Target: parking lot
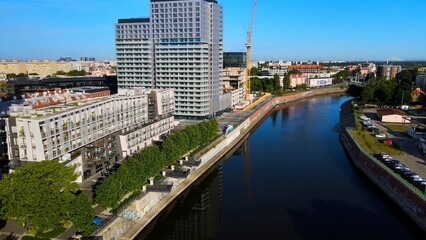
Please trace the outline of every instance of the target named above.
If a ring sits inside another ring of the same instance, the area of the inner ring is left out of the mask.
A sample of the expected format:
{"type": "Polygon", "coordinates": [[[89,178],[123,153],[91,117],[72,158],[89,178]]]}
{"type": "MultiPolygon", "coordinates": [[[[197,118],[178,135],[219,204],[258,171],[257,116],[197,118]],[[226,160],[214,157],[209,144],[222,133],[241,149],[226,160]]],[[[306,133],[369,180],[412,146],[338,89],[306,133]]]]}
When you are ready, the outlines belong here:
{"type": "Polygon", "coordinates": [[[406,132],[394,131],[388,129],[379,119],[377,115],[376,109],[365,109],[363,112],[366,117],[370,118],[372,123],[382,132],[387,136],[387,139],[391,139],[394,143],[398,145],[403,154],[396,156],[391,156],[398,160],[420,176],[421,177],[426,178],[426,156],[422,156],[419,152],[417,148],[417,144],[418,140],[411,138],[406,132]]]}

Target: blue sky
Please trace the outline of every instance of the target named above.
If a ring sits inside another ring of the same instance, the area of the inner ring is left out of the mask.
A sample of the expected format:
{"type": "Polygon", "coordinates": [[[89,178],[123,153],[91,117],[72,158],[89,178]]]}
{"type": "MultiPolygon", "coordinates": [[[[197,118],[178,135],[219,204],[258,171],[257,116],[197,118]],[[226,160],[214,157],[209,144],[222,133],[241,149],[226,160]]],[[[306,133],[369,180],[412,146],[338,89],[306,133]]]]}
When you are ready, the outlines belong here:
{"type": "MultiPolygon", "coordinates": [[[[383,60],[392,59],[415,60],[426,60],[426,0],[420,0],[286,0],[258,0],[252,44],[253,60],[383,60]]],[[[0,59],[57,59],[62,56],[69,56],[75,58],[82,56],[96,57],[98,59],[115,59],[114,40],[114,26],[118,18],[145,17],[149,14],[149,0],[0,0],[0,59]]],[[[253,0],[218,0],[224,8],[224,51],[244,51],[244,44],[251,17],[253,0]]]]}

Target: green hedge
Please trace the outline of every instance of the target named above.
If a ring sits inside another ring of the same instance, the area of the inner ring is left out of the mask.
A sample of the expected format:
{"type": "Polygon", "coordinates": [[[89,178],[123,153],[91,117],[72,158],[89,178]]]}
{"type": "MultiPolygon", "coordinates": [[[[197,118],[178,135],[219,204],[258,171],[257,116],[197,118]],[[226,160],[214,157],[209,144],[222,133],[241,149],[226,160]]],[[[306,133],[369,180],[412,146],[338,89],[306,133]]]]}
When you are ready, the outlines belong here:
{"type": "Polygon", "coordinates": [[[109,207],[113,208],[117,207],[121,199],[128,193],[141,189],[146,183],[149,178],[154,176],[167,166],[174,164],[186,153],[212,140],[217,135],[218,129],[218,122],[214,119],[209,121],[204,121],[196,125],[192,125],[180,130],[176,130],[165,140],[161,146],[153,145],[143,149],[142,151],[124,161],[121,167],[114,173],[107,178],[102,184],[97,187],[95,201],[105,208],[109,207]]]}

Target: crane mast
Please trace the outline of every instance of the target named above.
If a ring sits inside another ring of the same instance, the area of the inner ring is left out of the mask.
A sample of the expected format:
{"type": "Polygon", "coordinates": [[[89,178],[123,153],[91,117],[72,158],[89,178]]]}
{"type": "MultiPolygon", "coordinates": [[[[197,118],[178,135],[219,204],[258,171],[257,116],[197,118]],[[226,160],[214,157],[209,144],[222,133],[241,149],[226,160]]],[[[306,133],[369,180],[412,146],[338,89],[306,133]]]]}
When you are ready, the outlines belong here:
{"type": "Polygon", "coordinates": [[[250,92],[251,94],[250,85],[250,80],[251,60],[251,44],[253,28],[255,16],[256,8],[256,0],[254,0],[254,4],[253,6],[251,22],[249,30],[247,33],[247,40],[245,44],[246,48],[246,99],[250,101],[251,101],[251,97],[250,92]]]}

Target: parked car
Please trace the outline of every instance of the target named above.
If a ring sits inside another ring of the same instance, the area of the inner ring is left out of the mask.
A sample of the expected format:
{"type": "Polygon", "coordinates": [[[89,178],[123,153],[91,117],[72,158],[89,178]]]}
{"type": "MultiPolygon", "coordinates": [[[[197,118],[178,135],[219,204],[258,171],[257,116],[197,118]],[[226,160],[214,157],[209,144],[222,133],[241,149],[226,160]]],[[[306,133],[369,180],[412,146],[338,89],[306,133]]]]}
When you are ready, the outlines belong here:
{"type": "Polygon", "coordinates": [[[394,142],[390,139],[384,139],[382,142],[386,145],[392,145],[393,143],[394,142]]]}
{"type": "Polygon", "coordinates": [[[369,121],[371,119],[369,118],[364,115],[360,115],[359,118],[365,121],[369,121]]]}
{"type": "Polygon", "coordinates": [[[373,135],[377,138],[386,138],[386,135],[383,133],[380,133],[373,135]]]}
{"type": "Polygon", "coordinates": [[[367,127],[370,126],[374,125],[369,121],[363,121],[362,124],[367,127]]]}
{"type": "Polygon", "coordinates": [[[405,171],[407,172],[403,172],[401,175],[402,177],[406,179],[410,179],[417,176],[418,178],[418,176],[415,172],[409,171],[405,171]]]}
{"type": "Polygon", "coordinates": [[[388,158],[389,156],[387,153],[383,152],[381,152],[380,155],[381,158],[384,159],[388,158]]]}
{"type": "Polygon", "coordinates": [[[380,130],[378,128],[374,127],[369,127],[368,130],[374,133],[375,132],[380,132],[380,130]]]}

